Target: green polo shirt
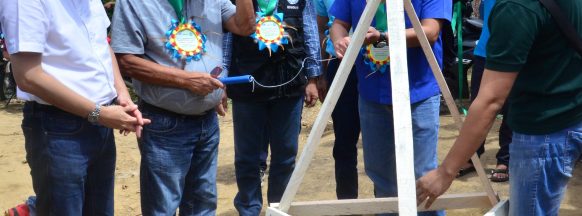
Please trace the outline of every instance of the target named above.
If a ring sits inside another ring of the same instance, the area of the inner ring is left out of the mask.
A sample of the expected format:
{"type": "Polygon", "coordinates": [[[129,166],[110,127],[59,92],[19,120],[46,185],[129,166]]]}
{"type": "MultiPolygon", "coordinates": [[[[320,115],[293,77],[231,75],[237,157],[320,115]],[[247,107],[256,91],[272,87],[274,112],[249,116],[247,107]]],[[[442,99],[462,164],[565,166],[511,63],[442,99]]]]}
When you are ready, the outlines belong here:
{"type": "MultiPolygon", "coordinates": [[[[563,36],[553,19],[543,6],[536,0],[499,0],[492,11],[489,21],[491,36],[487,46],[487,69],[504,72],[519,72],[509,97],[508,124],[515,132],[535,135],[552,133],[566,128],[582,121],[582,59],[563,36]]],[[[580,35],[582,35],[582,1],[562,0],[556,0],[566,15],[570,19],[580,35]]]]}

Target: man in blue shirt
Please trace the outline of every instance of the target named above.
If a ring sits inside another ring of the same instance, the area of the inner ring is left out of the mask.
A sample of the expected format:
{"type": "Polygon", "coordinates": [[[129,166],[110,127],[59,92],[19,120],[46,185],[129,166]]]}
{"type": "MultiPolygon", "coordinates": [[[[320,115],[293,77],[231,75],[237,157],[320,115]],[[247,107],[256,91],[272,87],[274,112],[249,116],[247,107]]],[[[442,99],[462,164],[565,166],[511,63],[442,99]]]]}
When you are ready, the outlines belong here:
{"type": "MultiPolygon", "coordinates": [[[[364,56],[360,55],[355,62],[358,79],[360,122],[362,130],[365,169],[368,175],[374,183],[376,197],[392,197],[397,196],[393,119],[391,85],[389,68],[384,72],[378,69],[374,71],[364,60],[364,56]]],[[[438,85],[434,77],[408,17],[405,21],[406,29],[408,63],[413,132],[415,171],[416,178],[420,177],[430,170],[437,167],[437,159],[436,150],[438,137],[440,96],[438,85]]],[[[450,1],[428,0],[412,0],[412,4],[416,10],[420,20],[438,61],[442,60],[442,46],[440,38],[440,31],[443,24],[450,21],[452,6],[450,1]]],[[[336,18],[331,29],[331,36],[337,56],[342,58],[350,42],[348,32],[351,27],[355,28],[365,7],[366,0],[336,0],[330,11],[332,15],[336,18]]],[[[365,45],[388,41],[385,32],[380,32],[375,28],[379,27],[378,22],[373,21],[364,41],[365,45]]],[[[423,212],[418,215],[439,215],[445,212],[423,212]]],[[[385,5],[381,4],[377,16],[385,5]]],[[[375,17],[379,21],[387,19],[375,17]]]]}
{"type": "MultiPolygon", "coordinates": [[[[336,105],[332,113],[333,125],[335,138],[333,150],[333,155],[335,162],[336,195],[338,199],[356,199],[358,196],[357,147],[357,143],[359,139],[360,129],[358,107],[357,76],[356,72],[352,69],[336,105]]],[[[323,44],[325,40],[325,52],[322,48],[322,56],[326,56],[335,57],[335,52],[328,33],[328,23],[333,21],[334,18],[327,12],[332,6],[334,0],[314,0],[316,8],[320,38],[323,44]]],[[[340,63],[340,59],[333,59],[326,65],[323,77],[319,79],[320,83],[318,85],[320,100],[324,101],[327,90],[330,86],[334,78],[340,63]]]]}
{"type": "MultiPolygon", "coordinates": [[[[478,94],[486,62],[486,47],[489,37],[489,28],[488,19],[496,0],[482,0],[481,4],[483,5],[483,29],[477,45],[474,51],[474,60],[471,83],[471,101],[475,100],[478,94]]],[[[504,182],[509,180],[508,169],[509,161],[510,157],[509,152],[509,145],[512,140],[512,132],[507,123],[507,106],[505,105],[501,112],[504,116],[499,130],[499,144],[500,148],[496,155],[497,162],[496,169],[493,170],[490,180],[496,182],[504,182]]],[[[484,143],[481,146],[476,152],[480,156],[485,152],[484,143]]]]}

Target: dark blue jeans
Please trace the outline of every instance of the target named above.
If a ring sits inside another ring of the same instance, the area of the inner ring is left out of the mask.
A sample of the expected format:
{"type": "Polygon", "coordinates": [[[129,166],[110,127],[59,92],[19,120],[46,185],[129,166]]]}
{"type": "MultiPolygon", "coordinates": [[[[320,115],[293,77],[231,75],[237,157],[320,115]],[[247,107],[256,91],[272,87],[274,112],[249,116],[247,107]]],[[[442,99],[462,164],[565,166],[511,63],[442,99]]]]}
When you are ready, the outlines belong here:
{"type": "Polygon", "coordinates": [[[43,105],[33,102],[28,102],[24,105],[22,127],[24,135],[27,161],[30,167],[34,190],[36,195],[36,212],[38,216],[48,215],[69,216],[114,215],[114,201],[113,196],[116,153],[113,131],[105,127],[92,125],[85,119],[61,110],[52,106],[43,105]]]}
{"type": "Polygon", "coordinates": [[[238,191],[233,203],[241,216],[255,216],[260,214],[263,205],[260,175],[261,154],[264,150],[265,145],[270,144],[271,151],[267,198],[269,203],[279,202],[286,187],[294,168],[298,145],[303,99],[302,97],[294,97],[261,102],[249,102],[233,100],[234,141],[235,145],[235,168],[238,191]]]}
{"type": "MultiPolygon", "coordinates": [[[[499,130],[499,144],[500,148],[496,155],[497,161],[497,165],[502,164],[508,166],[510,157],[509,150],[509,145],[512,141],[512,137],[513,133],[509,127],[506,121],[505,117],[507,113],[507,105],[504,105],[502,109],[501,114],[504,116],[499,130]]],[[[472,72],[471,85],[471,101],[475,100],[478,94],[482,77],[484,71],[484,67],[486,62],[485,58],[478,56],[474,56],[474,63],[472,72]]],[[[485,149],[484,146],[485,142],[484,141],[478,150],[477,149],[477,153],[480,157],[484,153],[485,149]]]]}
{"type": "MultiPolygon", "coordinates": [[[[360,128],[358,106],[357,73],[352,69],[332,114],[333,125],[335,138],[333,150],[333,155],[335,162],[336,195],[338,199],[354,199],[358,197],[357,148],[356,146],[359,138],[360,128]]],[[[327,73],[328,89],[332,82],[339,66],[340,61],[336,59],[329,62],[327,73]]]]}
{"type": "Polygon", "coordinates": [[[157,215],[163,216],[174,215],[179,207],[179,215],[214,215],[217,207],[216,173],[217,169],[217,155],[219,139],[219,131],[218,120],[215,112],[211,111],[201,116],[187,116],[169,112],[148,104],[142,103],[140,107],[144,117],[151,119],[152,123],[144,127],[143,136],[139,143],[142,158],[140,172],[141,200],[142,212],[144,216],[157,215]]]}

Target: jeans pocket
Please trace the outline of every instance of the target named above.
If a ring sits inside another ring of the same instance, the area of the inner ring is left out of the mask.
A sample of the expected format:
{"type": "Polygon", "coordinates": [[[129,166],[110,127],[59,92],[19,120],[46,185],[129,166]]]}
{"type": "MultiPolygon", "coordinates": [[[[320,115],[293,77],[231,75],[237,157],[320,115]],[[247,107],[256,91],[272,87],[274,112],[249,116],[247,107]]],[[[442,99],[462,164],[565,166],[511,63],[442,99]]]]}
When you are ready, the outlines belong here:
{"type": "Polygon", "coordinates": [[[178,120],[176,118],[168,116],[161,114],[153,114],[148,112],[144,112],[143,117],[151,120],[150,124],[144,126],[144,130],[155,133],[165,133],[169,132],[173,130],[177,127],[178,124],[178,120]]]}
{"type": "Polygon", "coordinates": [[[79,117],[66,113],[45,113],[42,119],[42,124],[43,130],[47,135],[62,136],[68,136],[75,135],[81,132],[87,122],[83,119],[79,117]]]}

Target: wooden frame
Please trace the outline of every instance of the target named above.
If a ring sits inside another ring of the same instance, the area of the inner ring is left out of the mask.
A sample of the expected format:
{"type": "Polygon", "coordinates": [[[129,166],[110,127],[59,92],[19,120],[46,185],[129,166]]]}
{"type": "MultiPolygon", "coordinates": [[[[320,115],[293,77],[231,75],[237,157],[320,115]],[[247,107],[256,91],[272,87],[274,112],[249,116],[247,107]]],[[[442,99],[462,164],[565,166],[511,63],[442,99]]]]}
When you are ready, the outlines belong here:
{"type": "MultiPolygon", "coordinates": [[[[398,125],[395,129],[395,148],[397,168],[398,198],[383,198],[352,200],[342,200],[303,202],[292,202],[305,175],[319,144],[328,120],[337,102],[359,52],[359,48],[363,45],[365,35],[379,5],[382,0],[368,0],[367,4],[355,30],[350,44],[339,67],[329,91],[310,133],[306,144],[284,193],[280,203],[271,205],[267,210],[267,216],[310,215],[367,214],[398,212],[403,215],[416,215],[417,211],[468,208],[487,208],[498,204],[499,200],[488,180],[482,166],[480,159],[475,155],[471,158],[476,169],[485,192],[477,193],[450,194],[441,196],[430,209],[417,208],[416,199],[412,137],[411,114],[408,87],[408,76],[404,19],[403,13],[405,9],[412,23],[416,34],[445,99],[447,105],[456,122],[456,126],[460,129],[462,122],[462,118],[456,106],[431,47],[410,0],[396,1],[386,1],[389,36],[389,41],[391,57],[391,68],[394,120],[398,125]]],[[[507,206],[504,201],[492,215],[504,215],[507,206]]]]}
{"type": "MultiPolygon", "coordinates": [[[[384,213],[398,213],[398,202],[399,198],[372,198],[369,199],[334,200],[302,202],[296,202],[292,203],[290,208],[287,213],[277,212],[270,215],[295,215],[306,216],[331,215],[373,214],[381,212],[384,213]]],[[[419,211],[427,211],[449,209],[480,208],[487,208],[491,206],[486,193],[482,192],[478,193],[454,194],[440,196],[430,208],[426,209],[423,204],[419,206],[419,211]]],[[[274,202],[269,209],[277,210],[278,204],[274,202]]]]}

